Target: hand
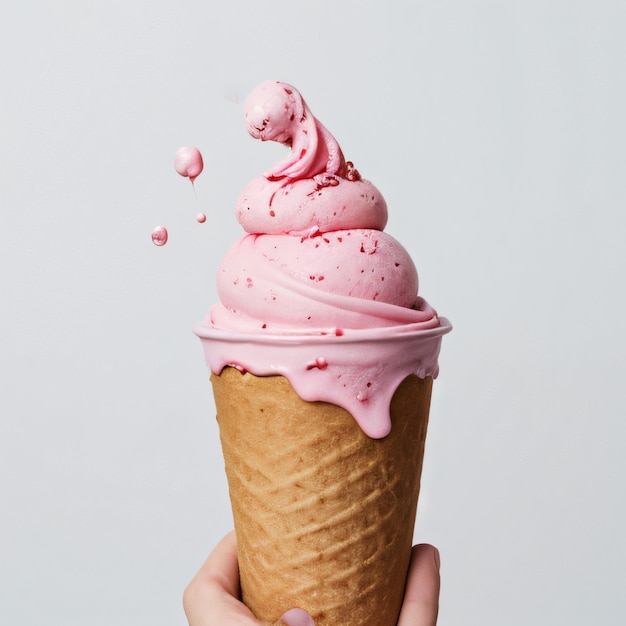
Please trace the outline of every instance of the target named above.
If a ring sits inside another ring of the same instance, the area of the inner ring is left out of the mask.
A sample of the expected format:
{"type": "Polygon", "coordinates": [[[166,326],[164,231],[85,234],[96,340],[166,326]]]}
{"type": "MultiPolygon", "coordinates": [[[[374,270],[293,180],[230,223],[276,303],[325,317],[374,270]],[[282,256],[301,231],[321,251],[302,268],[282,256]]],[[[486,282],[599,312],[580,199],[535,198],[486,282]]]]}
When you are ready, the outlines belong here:
{"type": "Polygon", "coordinates": [[[434,546],[427,544],[420,544],[413,547],[404,598],[397,626],[435,626],[437,621],[439,603],[440,581],[440,558],[439,551],[434,546]]]}
{"type": "MultiPolygon", "coordinates": [[[[262,622],[258,621],[244,604],[238,599],[240,595],[236,537],[232,531],[218,544],[184,592],[183,605],[190,626],[212,626],[226,624],[237,626],[262,626],[262,622]]],[[[435,626],[437,619],[440,582],[439,573],[439,554],[436,548],[427,544],[421,544],[413,548],[404,601],[397,626],[435,626]]],[[[304,610],[296,608],[287,612],[273,626],[284,624],[288,626],[315,626],[312,619],[304,610]]]]}
{"type": "MultiPolygon", "coordinates": [[[[240,600],[239,572],[235,532],[231,532],[218,544],[186,589],[183,596],[183,606],[190,626],[220,626],[224,624],[235,626],[259,626],[263,624],[254,617],[252,613],[240,600]]],[[[274,626],[315,626],[312,618],[302,609],[291,609],[274,626]]]]}

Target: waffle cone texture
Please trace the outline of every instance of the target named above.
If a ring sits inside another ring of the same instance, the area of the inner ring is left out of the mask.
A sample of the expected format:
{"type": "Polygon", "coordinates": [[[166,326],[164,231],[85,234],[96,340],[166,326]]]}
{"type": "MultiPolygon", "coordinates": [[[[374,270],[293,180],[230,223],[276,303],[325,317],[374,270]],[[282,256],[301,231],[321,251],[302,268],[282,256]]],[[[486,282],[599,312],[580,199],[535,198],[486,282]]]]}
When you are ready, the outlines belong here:
{"type": "Polygon", "coordinates": [[[256,377],[227,366],[219,376],[211,376],[237,538],[242,599],[258,619],[272,623],[290,608],[298,607],[309,611],[317,626],[396,626],[402,602],[411,550],[433,379],[410,376],[399,385],[391,404],[392,427],[390,435],[377,441],[366,436],[346,409],[324,402],[307,402],[301,399],[283,376],[256,377]]]}

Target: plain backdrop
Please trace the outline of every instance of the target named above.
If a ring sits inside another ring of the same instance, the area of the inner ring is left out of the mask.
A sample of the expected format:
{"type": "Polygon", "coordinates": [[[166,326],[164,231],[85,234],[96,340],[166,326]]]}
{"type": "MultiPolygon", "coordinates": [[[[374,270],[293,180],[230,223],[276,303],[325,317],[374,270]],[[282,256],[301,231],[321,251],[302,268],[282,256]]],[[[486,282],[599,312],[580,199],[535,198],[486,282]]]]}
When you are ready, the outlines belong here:
{"type": "Polygon", "coordinates": [[[626,3],[620,0],[248,1],[24,0],[0,5],[0,623],[29,626],[183,626],[182,591],[210,550],[232,525],[210,386],[200,344],[190,330],[215,300],[214,275],[226,247],[242,233],[232,211],[241,187],[283,156],[282,148],[249,139],[242,122],[242,103],[250,90],[268,78],[295,84],[359,170],[384,193],[391,211],[387,230],[407,247],[420,271],[421,292],[455,327],[445,339],[435,388],[415,539],[439,545],[442,561],[441,626],[622,625],[626,617],[624,364],[626,111],[626,3]],[[205,171],[193,187],[173,171],[173,155],[180,145],[197,145],[205,156],[205,171]],[[168,226],[170,243],[158,249],[149,236],[157,224],[168,226]],[[209,217],[201,226],[194,218],[201,210],[209,217]]]}

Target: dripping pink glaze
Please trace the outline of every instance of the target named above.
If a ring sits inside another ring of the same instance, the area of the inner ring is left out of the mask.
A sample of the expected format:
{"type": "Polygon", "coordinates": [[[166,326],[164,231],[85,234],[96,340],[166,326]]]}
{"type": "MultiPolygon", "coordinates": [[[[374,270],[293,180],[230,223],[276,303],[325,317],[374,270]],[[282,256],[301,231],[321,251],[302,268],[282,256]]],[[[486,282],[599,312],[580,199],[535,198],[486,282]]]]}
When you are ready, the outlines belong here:
{"type": "Polygon", "coordinates": [[[418,323],[382,328],[353,330],[345,329],[339,337],[332,328],[327,333],[315,335],[295,334],[269,335],[236,332],[216,328],[208,319],[194,326],[194,332],[202,339],[207,365],[217,375],[228,365],[258,376],[281,375],[287,378],[300,397],[308,401],[326,401],[341,406],[351,413],[366,435],[373,438],[383,438],[390,432],[391,424],[389,410],[391,399],[400,382],[410,374],[416,374],[420,377],[437,376],[438,370],[437,362],[442,336],[452,329],[446,318],[439,318],[439,325],[429,328],[418,323]]]}
{"type": "Polygon", "coordinates": [[[287,377],[299,396],[308,401],[324,400],[346,408],[369,437],[382,438],[390,432],[389,402],[400,382],[410,374],[437,376],[441,337],[452,329],[418,294],[418,274],[408,252],[384,230],[387,220],[387,206],[379,191],[346,162],[335,138],[315,119],[296,88],[281,82],[265,82],[252,92],[245,104],[245,123],[252,137],[281,142],[291,149],[289,155],[260,177],[248,184],[239,198],[235,213],[247,234],[232,245],[218,271],[217,283],[220,302],[212,307],[206,319],[193,328],[203,341],[207,365],[217,374],[227,365],[260,376],[278,374],[287,377]]]}
{"type": "Polygon", "coordinates": [[[184,177],[189,177],[190,181],[193,183],[203,170],[203,159],[201,153],[196,147],[184,146],[177,150],[174,163],[177,173],[184,177]]]}

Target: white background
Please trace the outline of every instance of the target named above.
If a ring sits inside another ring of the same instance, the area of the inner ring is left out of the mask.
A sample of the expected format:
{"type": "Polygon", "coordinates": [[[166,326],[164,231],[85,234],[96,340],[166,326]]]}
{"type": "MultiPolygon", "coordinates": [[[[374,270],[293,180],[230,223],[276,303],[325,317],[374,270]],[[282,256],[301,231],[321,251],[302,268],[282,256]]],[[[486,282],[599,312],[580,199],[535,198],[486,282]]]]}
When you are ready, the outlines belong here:
{"type": "Polygon", "coordinates": [[[231,209],[242,186],[283,155],[281,148],[250,140],[242,124],[242,103],[249,91],[266,78],[296,84],[317,116],[336,135],[348,159],[385,194],[392,215],[387,230],[408,248],[420,271],[422,294],[456,326],[444,343],[432,411],[416,539],[440,546],[442,562],[441,626],[623,625],[626,551],[624,385],[626,101],[626,4],[621,0],[440,0],[396,2],[346,1],[240,1],[21,0],[0,8],[0,624],[183,626],[180,593],[208,552],[232,524],[208,377],[198,339],[190,331],[216,299],[213,274],[228,244],[241,234],[231,209]],[[177,147],[197,144],[205,155],[206,170],[193,187],[172,170],[177,147]],[[171,233],[164,249],[153,246],[150,233],[161,222],[171,233]],[[194,221],[199,210],[209,215],[204,226],[194,221]]]}

